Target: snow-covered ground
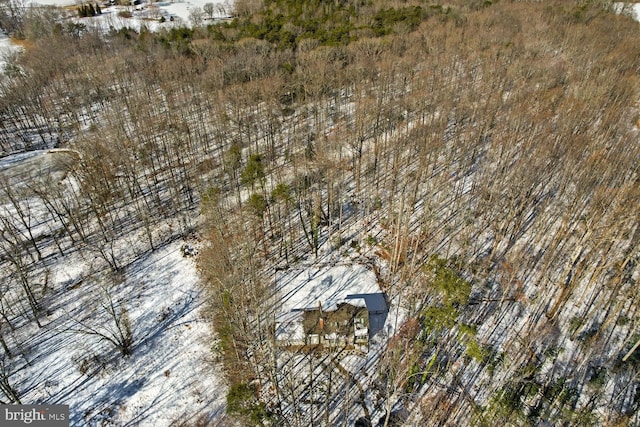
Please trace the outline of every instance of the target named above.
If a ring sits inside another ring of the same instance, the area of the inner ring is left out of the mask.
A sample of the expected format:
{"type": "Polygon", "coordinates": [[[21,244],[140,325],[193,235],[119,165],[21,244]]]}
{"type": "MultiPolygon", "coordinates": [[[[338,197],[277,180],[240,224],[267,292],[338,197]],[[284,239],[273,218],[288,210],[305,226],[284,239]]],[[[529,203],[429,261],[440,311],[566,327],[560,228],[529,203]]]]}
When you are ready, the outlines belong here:
{"type": "MultiPolygon", "coordinates": [[[[184,1],[170,1],[148,2],[135,6],[114,6],[103,8],[103,14],[95,17],[83,18],[82,22],[88,25],[100,27],[107,29],[111,26],[117,29],[124,27],[133,28],[137,30],[144,25],[153,32],[162,26],[169,27],[176,24],[185,25],[191,25],[190,15],[195,8],[202,10],[205,4],[212,3],[214,7],[214,18],[227,18],[232,10],[233,0],[186,0],[184,1]],[[130,11],[134,15],[130,18],[125,18],[118,15],[121,11],[130,11]],[[162,25],[159,21],[162,15],[166,20],[162,25]],[[171,17],[176,22],[170,22],[171,17]]],[[[76,0],[33,0],[36,4],[59,6],[71,6],[80,2],[76,0]]]]}
{"type": "Polygon", "coordinates": [[[190,0],[186,1],[176,1],[156,3],[161,9],[167,11],[170,15],[177,16],[187,22],[189,21],[189,15],[193,8],[199,7],[201,9],[208,3],[213,3],[216,7],[216,12],[215,16],[219,18],[226,17],[222,11],[225,11],[227,15],[231,13],[233,1],[207,0],[190,0]]]}
{"type": "MultiPolygon", "coordinates": [[[[17,389],[22,403],[66,404],[70,406],[71,426],[120,425],[151,426],[193,425],[220,417],[226,406],[226,386],[221,368],[215,361],[215,340],[203,312],[205,299],[193,258],[183,256],[183,240],[170,240],[166,234],[159,241],[172,241],[150,253],[141,248],[140,230],[134,231],[135,237],[123,235],[113,241],[116,251],[129,253],[119,273],[113,273],[97,255],[103,243],[89,239],[52,254],[53,242],[45,237],[60,227],[33,191],[56,183],[72,193],[77,181],[65,173],[79,155],[74,150],[52,149],[20,153],[0,158],[0,182],[4,183],[0,196],[0,210],[5,228],[9,224],[36,239],[44,261],[33,265],[34,288],[46,287],[39,296],[41,305],[40,328],[25,311],[21,289],[13,278],[15,265],[0,259],[0,274],[3,278],[0,303],[12,321],[10,326],[3,320],[1,332],[12,354],[0,353],[4,366],[9,367],[11,385],[17,389]],[[130,355],[123,355],[112,343],[100,338],[100,333],[109,336],[116,331],[114,317],[109,315],[110,300],[120,315],[125,310],[130,321],[133,340],[130,355]],[[5,193],[11,188],[12,198],[5,193]]],[[[172,220],[168,219],[154,229],[154,234],[172,227],[172,220]]],[[[0,251],[10,251],[12,243],[2,239],[0,251]]]]}
{"type": "Polygon", "coordinates": [[[81,2],[74,0],[35,0],[30,3],[35,4],[51,6],[69,6],[81,3],[81,2]]]}
{"type": "Polygon", "coordinates": [[[5,33],[0,32],[0,75],[3,71],[6,63],[6,58],[16,52],[20,47],[12,43],[9,37],[7,37],[5,33]]]}
{"type": "Polygon", "coordinates": [[[49,149],[47,150],[37,150],[14,154],[0,158],[0,179],[4,181],[14,189],[29,186],[33,180],[42,179],[60,180],[66,175],[71,165],[78,159],[79,154],[73,150],[63,149],[49,149]]]}
{"type": "Polygon", "coordinates": [[[73,262],[60,263],[53,272],[53,287],[58,294],[46,320],[27,345],[32,347],[30,364],[20,371],[19,382],[32,385],[22,401],[69,404],[72,425],[113,425],[166,426],[195,421],[198,417],[212,419],[224,412],[226,387],[220,369],[212,360],[213,339],[207,322],[202,315],[204,297],[198,283],[198,274],[193,260],[182,256],[181,241],[176,241],[125,268],[124,281],[110,290],[113,300],[126,306],[131,320],[134,340],[133,354],[125,357],[108,344],[91,335],[80,333],[75,330],[91,327],[104,327],[109,324],[100,303],[101,290],[92,289],[93,281],[87,274],[91,265],[79,253],[73,262]]]}
{"type": "Polygon", "coordinates": [[[320,302],[325,310],[335,309],[336,304],[344,301],[349,295],[368,294],[381,294],[381,290],[374,273],[362,265],[339,265],[341,266],[309,268],[304,270],[289,271],[277,280],[282,306],[282,311],[289,311],[295,309],[316,308],[320,302]]]}
{"type": "Polygon", "coordinates": [[[628,3],[618,2],[614,4],[617,11],[621,11],[630,14],[635,20],[640,21],[640,3],[628,3]]]}

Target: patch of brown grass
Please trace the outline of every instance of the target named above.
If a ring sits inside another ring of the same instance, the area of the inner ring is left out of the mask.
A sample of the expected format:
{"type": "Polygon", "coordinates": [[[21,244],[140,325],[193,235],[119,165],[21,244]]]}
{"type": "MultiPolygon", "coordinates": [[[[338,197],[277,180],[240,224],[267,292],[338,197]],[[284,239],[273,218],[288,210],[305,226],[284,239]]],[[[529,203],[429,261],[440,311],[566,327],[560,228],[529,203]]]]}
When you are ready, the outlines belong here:
{"type": "Polygon", "coordinates": [[[12,36],[11,41],[12,43],[21,47],[26,50],[32,49],[35,45],[34,42],[26,39],[22,39],[14,38],[12,36]]]}

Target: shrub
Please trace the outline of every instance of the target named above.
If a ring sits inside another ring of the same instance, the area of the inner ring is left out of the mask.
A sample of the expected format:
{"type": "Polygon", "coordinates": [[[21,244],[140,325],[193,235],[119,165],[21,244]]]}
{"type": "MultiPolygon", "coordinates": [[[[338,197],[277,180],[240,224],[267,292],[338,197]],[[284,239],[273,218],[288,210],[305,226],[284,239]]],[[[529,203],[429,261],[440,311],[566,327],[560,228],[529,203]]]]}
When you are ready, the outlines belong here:
{"type": "Polygon", "coordinates": [[[259,218],[263,218],[262,217],[267,208],[267,203],[266,199],[262,195],[254,193],[249,198],[247,201],[247,207],[250,213],[254,215],[259,218]]]}
{"type": "Polygon", "coordinates": [[[369,234],[368,234],[365,239],[367,245],[372,246],[374,246],[378,244],[378,241],[376,237],[369,234]]]}
{"type": "Polygon", "coordinates": [[[255,392],[252,387],[245,383],[238,383],[231,386],[227,394],[227,405],[226,412],[229,414],[235,414],[245,417],[250,420],[253,425],[260,424],[262,420],[268,418],[268,414],[264,407],[264,405],[259,402],[255,396],[255,392]]]}
{"type": "Polygon", "coordinates": [[[596,388],[602,388],[606,384],[607,380],[607,369],[604,367],[592,367],[590,377],[588,381],[589,384],[596,388]]]}
{"type": "Polygon", "coordinates": [[[458,304],[467,305],[471,290],[471,284],[465,280],[454,270],[448,266],[447,260],[442,258],[437,255],[433,255],[430,259],[427,265],[427,269],[432,273],[431,287],[439,291],[443,296],[443,304],[458,304]]]}
{"type": "Polygon", "coordinates": [[[249,159],[245,168],[241,174],[241,181],[244,185],[248,185],[253,186],[256,180],[260,180],[264,179],[265,175],[264,168],[262,161],[262,157],[258,154],[254,154],[249,157],[249,159]]]}
{"type": "Polygon", "coordinates": [[[475,341],[476,340],[471,340],[468,344],[466,349],[465,354],[475,360],[481,363],[487,358],[489,352],[475,341]]]}

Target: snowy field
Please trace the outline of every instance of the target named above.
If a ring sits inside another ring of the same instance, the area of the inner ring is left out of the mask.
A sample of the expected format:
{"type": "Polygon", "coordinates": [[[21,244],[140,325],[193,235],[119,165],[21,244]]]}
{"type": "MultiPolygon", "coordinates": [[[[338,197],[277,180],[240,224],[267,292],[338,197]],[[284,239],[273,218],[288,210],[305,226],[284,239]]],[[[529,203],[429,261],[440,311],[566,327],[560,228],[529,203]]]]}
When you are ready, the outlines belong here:
{"type": "MultiPolygon", "coordinates": [[[[138,30],[144,25],[153,32],[162,27],[168,28],[175,25],[191,25],[190,15],[195,8],[202,10],[205,4],[210,3],[214,5],[213,19],[227,18],[230,14],[233,6],[232,0],[187,0],[185,1],[171,1],[145,2],[140,5],[130,7],[126,6],[113,6],[102,9],[103,14],[95,17],[83,18],[79,21],[88,26],[103,28],[107,30],[111,27],[118,28],[129,27],[138,30]],[[129,18],[118,16],[121,11],[131,12],[133,16],[129,18]],[[160,23],[159,19],[164,16],[165,23],[160,23]]],[[[34,3],[45,5],[64,6],[72,6],[81,2],[75,0],[35,0],[34,3]]]]}
{"type": "Polygon", "coordinates": [[[75,330],[101,325],[98,319],[103,313],[98,303],[99,293],[91,291],[92,280],[86,276],[89,266],[79,253],[74,263],[61,263],[54,272],[54,287],[59,293],[45,323],[28,344],[36,355],[20,374],[20,382],[35,383],[23,398],[25,402],[42,402],[70,405],[71,425],[133,425],[168,426],[201,418],[212,419],[224,412],[226,390],[221,373],[212,361],[211,347],[213,343],[208,324],[202,317],[203,296],[199,288],[197,271],[192,258],[184,258],[180,249],[182,242],[176,241],[129,266],[124,273],[125,281],[113,290],[113,299],[127,305],[133,331],[134,347],[132,356],[123,357],[110,346],[93,336],[75,332],[75,330]]]}

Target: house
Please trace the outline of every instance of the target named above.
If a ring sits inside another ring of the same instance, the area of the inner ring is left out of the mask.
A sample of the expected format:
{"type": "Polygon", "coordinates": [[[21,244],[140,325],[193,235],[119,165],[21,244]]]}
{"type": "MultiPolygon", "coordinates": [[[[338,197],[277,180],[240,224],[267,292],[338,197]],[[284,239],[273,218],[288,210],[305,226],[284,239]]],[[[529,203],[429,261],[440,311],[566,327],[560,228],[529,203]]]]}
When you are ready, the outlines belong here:
{"type": "Polygon", "coordinates": [[[367,351],[369,342],[369,311],[362,300],[353,299],[335,304],[324,310],[320,302],[316,308],[300,309],[281,314],[276,317],[276,323],[275,334],[276,344],[282,347],[295,348],[312,347],[324,349],[342,348],[352,350],[367,351]]]}
{"type": "Polygon", "coordinates": [[[321,350],[344,349],[367,352],[370,338],[383,330],[388,310],[386,297],[381,290],[374,273],[365,266],[356,264],[321,267],[310,267],[305,269],[284,271],[276,280],[277,290],[280,296],[279,311],[275,316],[275,345],[292,350],[296,350],[312,348],[321,350]]]}

